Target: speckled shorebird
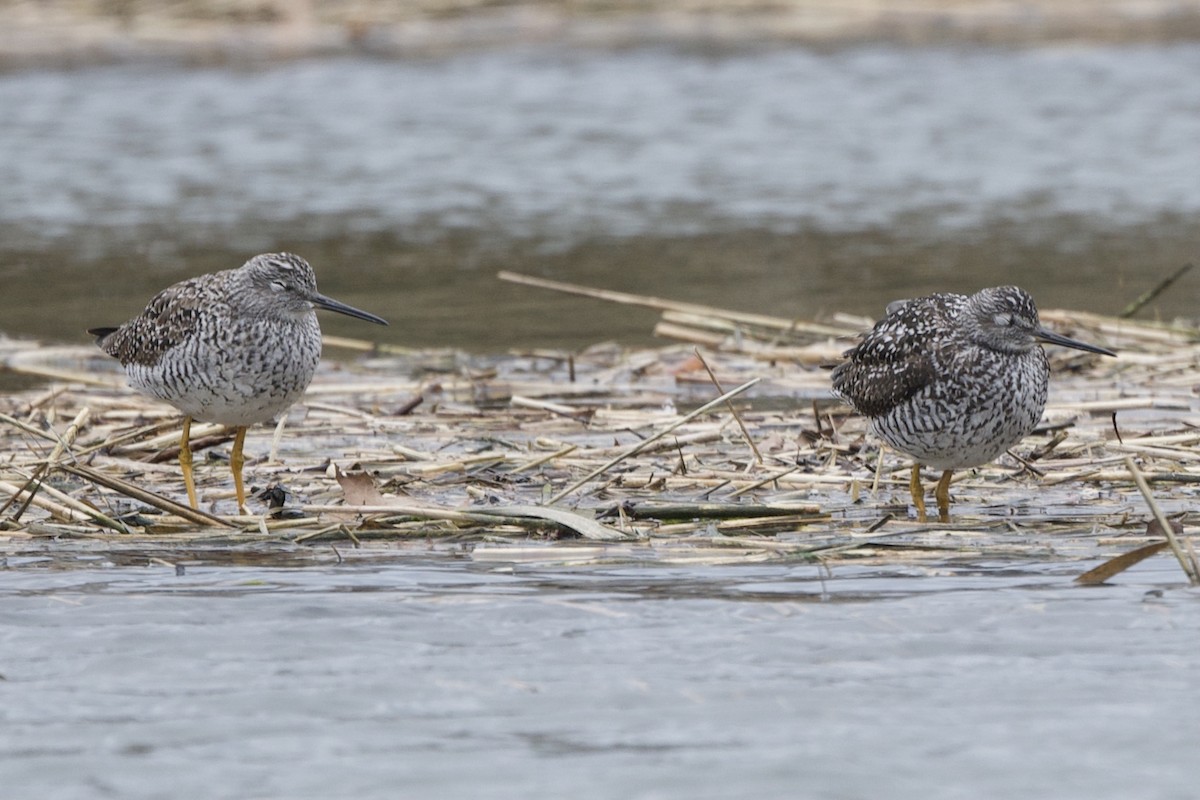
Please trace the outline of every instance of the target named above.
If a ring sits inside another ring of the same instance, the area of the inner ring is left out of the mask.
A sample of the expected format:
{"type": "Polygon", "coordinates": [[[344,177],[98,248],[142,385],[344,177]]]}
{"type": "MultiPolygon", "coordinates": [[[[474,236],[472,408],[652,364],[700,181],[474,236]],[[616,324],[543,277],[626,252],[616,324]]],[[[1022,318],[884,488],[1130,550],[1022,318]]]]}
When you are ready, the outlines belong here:
{"type": "Polygon", "coordinates": [[[1041,326],[1035,303],[1028,293],[1014,285],[985,289],[973,295],[941,294],[890,303],[884,316],[832,372],[833,392],[869,418],[872,431],[895,449],[915,459],[909,490],[921,521],[927,521],[919,471],[922,465],[943,471],[935,492],[941,522],[949,520],[949,483],[953,470],[988,464],[1031,432],[1040,419],[1047,400],[1049,365],[1039,341],[1115,357],[1112,351],[1056,334],[1041,326]]]}
{"type": "Polygon", "coordinates": [[[272,419],[299,399],[312,380],[321,353],[321,334],[314,308],[325,309],[386,326],[384,319],[319,294],[312,266],[299,256],[285,253],[257,255],[239,268],[198,276],[172,285],[153,298],[141,314],[117,328],[90,328],[102,350],[120,360],[133,389],[171,404],[185,414],[180,449],[180,461],[190,506],[198,508],[189,440],[191,420],[219,423],[235,429],[231,463],[239,511],[245,508],[245,492],[242,478],[244,437],[249,426],[272,419]]]}

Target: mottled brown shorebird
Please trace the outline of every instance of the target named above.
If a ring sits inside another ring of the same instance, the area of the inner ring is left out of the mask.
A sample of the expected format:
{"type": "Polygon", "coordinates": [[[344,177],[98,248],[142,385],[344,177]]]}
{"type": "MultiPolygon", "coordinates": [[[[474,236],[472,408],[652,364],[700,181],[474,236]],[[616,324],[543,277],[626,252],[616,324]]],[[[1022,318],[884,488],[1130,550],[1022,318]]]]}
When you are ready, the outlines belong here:
{"type": "Polygon", "coordinates": [[[894,448],[914,459],[909,490],[921,521],[927,521],[920,472],[922,465],[943,471],[936,492],[940,522],[949,521],[949,483],[953,470],[988,464],[1031,432],[1040,419],[1047,400],[1049,364],[1039,341],[1109,356],[1114,352],[1057,334],[1041,326],[1035,303],[1028,293],[1014,285],[985,289],[973,295],[941,294],[890,303],[884,316],[832,372],[833,392],[869,419],[872,432],[894,448]]]}
{"type": "Polygon", "coordinates": [[[318,293],[312,266],[298,256],[285,253],[257,255],[239,268],[198,276],[172,285],[153,298],[141,314],[117,328],[90,328],[102,350],[120,361],[133,389],[168,402],[184,414],[179,458],[191,507],[198,508],[189,440],[191,420],[218,423],[235,429],[231,463],[239,511],[245,510],[245,492],[242,478],[244,437],[249,426],[272,419],[298,400],[311,382],[321,354],[321,334],[314,308],[325,309],[386,326],[386,320],[318,293]]]}

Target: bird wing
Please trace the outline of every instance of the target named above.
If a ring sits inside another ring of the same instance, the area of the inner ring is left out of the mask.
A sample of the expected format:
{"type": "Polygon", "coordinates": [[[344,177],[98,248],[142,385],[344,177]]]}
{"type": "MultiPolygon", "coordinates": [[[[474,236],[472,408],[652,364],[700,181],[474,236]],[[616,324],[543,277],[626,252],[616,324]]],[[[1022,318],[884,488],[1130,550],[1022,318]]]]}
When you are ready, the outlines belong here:
{"type": "Polygon", "coordinates": [[[97,343],[104,352],[116,358],[123,364],[136,363],[150,365],[157,363],[162,354],[188,337],[195,328],[198,320],[211,300],[205,298],[194,280],[186,280],[171,286],[157,294],[140,314],[117,328],[96,328],[89,331],[100,337],[97,343]]]}
{"type": "Polygon", "coordinates": [[[871,417],[880,415],[912,397],[937,379],[936,354],[941,334],[949,327],[965,299],[962,295],[939,294],[890,304],[886,316],[864,335],[859,344],[844,354],[847,360],[837,366],[832,373],[833,392],[849,402],[861,413],[871,417]]]}

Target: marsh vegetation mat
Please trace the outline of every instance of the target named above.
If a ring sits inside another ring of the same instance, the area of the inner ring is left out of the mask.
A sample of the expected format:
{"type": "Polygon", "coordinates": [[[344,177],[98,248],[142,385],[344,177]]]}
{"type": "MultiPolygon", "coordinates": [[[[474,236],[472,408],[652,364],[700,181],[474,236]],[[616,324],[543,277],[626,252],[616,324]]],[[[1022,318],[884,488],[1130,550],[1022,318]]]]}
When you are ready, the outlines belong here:
{"type": "Polygon", "coordinates": [[[306,397],[278,425],[252,428],[246,447],[254,516],[236,516],[228,464],[230,436],[217,426],[192,426],[201,510],[187,509],[178,464],[179,414],[130,390],[111,362],[91,345],[49,347],[32,341],[0,340],[0,362],[38,384],[1,398],[0,551],[10,565],[86,565],[100,554],[117,562],[307,564],[417,553],[540,563],[714,564],[804,560],[869,564],[949,564],[1001,559],[1053,562],[1103,560],[1162,540],[1129,467],[1144,476],[1160,512],[1186,533],[1200,480],[1200,331],[1191,325],[1152,323],[1055,310],[1041,314],[1048,327],[1119,351],[1116,360],[1051,347],[1051,397],[1040,427],[999,462],[955,475],[951,524],[917,524],[909,508],[908,461],[869,438],[865,422],[830,396],[828,368],[871,320],[839,314],[815,323],[613,294],[602,299],[657,307],[662,348],[634,349],[602,343],[573,353],[548,348],[480,358],[457,351],[416,351],[327,336],[325,361],[306,397]]]}

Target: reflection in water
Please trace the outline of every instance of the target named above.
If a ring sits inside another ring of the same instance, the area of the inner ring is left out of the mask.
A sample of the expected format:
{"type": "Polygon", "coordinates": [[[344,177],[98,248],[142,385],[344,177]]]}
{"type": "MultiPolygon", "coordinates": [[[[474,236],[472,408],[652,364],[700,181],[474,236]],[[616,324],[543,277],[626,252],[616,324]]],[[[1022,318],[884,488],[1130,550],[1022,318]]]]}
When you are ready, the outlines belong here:
{"type": "MultiPolygon", "coordinates": [[[[1193,254],[1200,194],[1192,165],[1200,118],[1194,92],[1200,46],[1015,50],[864,47],[819,53],[797,48],[751,50],[716,56],[657,49],[572,54],[549,48],[416,61],[314,60],[256,70],[117,67],[78,71],[19,72],[0,76],[0,146],[21,156],[0,162],[0,249],[6,281],[5,331],[76,340],[101,303],[108,319],[137,310],[156,289],[187,275],[233,266],[254,252],[291,247],[311,259],[330,292],[396,317],[395,341],[494,350],[530,345],[579,347],[608,337],[645,338],[650,326],[647,314],[496,285],[494,271],[510,268],[614,288],[803,318],[838,309],[875,315],[894,297],[1020,281],[1041,303],[1113,312],[1193,254]],[[63,290],[46,297],[46,274],[63,290]]],[[[1186,286],[1156,307],[1165,316],[1192,313],[1186,286]]],[[[354,334],[330,320],[331,332],[354,334]]]]}

